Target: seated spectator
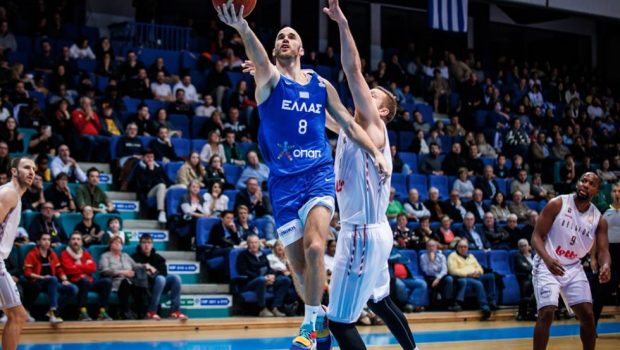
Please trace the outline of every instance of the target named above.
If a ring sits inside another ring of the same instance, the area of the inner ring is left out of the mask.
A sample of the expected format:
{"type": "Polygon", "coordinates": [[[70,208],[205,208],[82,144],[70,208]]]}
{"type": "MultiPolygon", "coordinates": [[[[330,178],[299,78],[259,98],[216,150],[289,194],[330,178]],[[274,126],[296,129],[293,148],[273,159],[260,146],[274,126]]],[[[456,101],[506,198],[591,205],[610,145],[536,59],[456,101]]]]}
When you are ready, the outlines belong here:
{"type": "Polygon", "coordinates": [[[498,155],[497,154],[496,150],[491,145],[486,142],[486,139],[484,133],[480,132],[476,134],[476,143],[481,156],[484,157],[492,158],[496,159],[498,155]]]}
{"type": "Polygon", "coordinates": [[[480,189],[476,188],[474,192],[472,200],[464,204],[464,208],[469,212],[472,212],[474,215],[476,223],[482,223],[485,213],[490,210],[489,206],[483,202],[483,194],[480,189]]]}
{"type": "MultiPolygon", "coordinates": [[[[326,275],[328,280],[328,285],[330,282],[332,273],[334,269],[335,261],[335,255],[337,247],[337,241],[333,239],[329,239],[326,245],[326,251],[324,257],[324,263],[326,275]]],[[[278,239],[275,244],[283,244],[278,239]]]]}
{"type": "Polygon", "coordinates": [[[514,119],[512,128],[508,130],[505,139],[505,147],[512,155],[516,154],[523,155],[527,153],[529,147],[530,141],[529,137],[525,131],[521,127],[521,123],[520,119],[514,119]]]}
{"type": "Polygon", "coordinates": [[[113,107],[115,107],[108,101],[106,100],[101,102],[101,106],[102,116],[101,120],[102,130],[101,135],[110,137],[113,136],[121,136],[123,128],[121,123],[117,117],[113,107]]]}
{"type": "Polygon", "coordinates": [[[229,199],[223,192],[222,185],[217,182],[213,182],[209,188],[209,191],[204,194],[204,206],[209,216],[215,217],[219,216],[221,212],[228,209],[228,205],[229,199]]]}
{"type": "Polygon", "coordinates": [[[173,89],[173,92],[176,94],[177,91],[181,89],[185,91],[184,101],[189,104],[195,103],[199,101],[198,93],[195,87],[191,82],[191,77],[188,73],[181,76],[181,81],[176,84],[173,89]]]}
{"type": "Polygon", "coordinates": [[[455,191],[459,193],[459,198],[464,199],[471,199],[473,195],[474,187],[472,183],[468,177],[468,169],[463,167],[458,170],[458,177],[453,184],[452,191],[455,191]]]}
{"type": "Polygon", "coordinates": [[[403,213],[404,215],[405,211],[403,204],[397,199],[396,198],[396,189],[392,187],[391,187],[390,191],[389,202],[386,212],[387,218],[391,220],[395,220],[397,216],[402,213],[403,213]]]}
{"type": "Polygon", "coordinates": [[[50,239],[50,243],[53,248],[67,242],[67,236],[63,228],[59,223],[54,214],[54,207],[52,203],[46,202],[41,207],[41,213],[36,216],[28,229],[29,233],[29,240],[33,242],[38,242],[43,234],[49,235],[50,239]]]}
{"type": "Polygon", "coordinates": [[[419,228],[415,229],[414,235],[417,240],[417,244],[413,249],[419,250],[425,248],[427,242],[432,239],[435,238],[433,233],[430,227],[430,217],[422,217],[419,222],[419,228]]]}
{"type": "Polygon", "coordinates": [[[169,131],[168,127],[164,126],[160,126],[158,129],[157,138],[151,141],[149,144],[150,149],[153,150],[154,156],[156,161],[161,161],[165,164],[171,161],[177,161],[182,159],[178,157],[169,137],[169,131]]]}
{"type": "Polygon", "coordinates": [[[429,198],[424,204],[429,211],[431,215],[431,221],[436,221],[436,222],[440,221],[440,218],[447,214],[444,210],[443,206],[439,199],[439,192],[437,188],[431,187],[428,192],[429,194],[429,198]]]}
{"type": "Polygon", "coordinates": [[[36,211],[42,204],[46,202],[44,195],[42,177],[35,175],[34,181],[32,186],[28,187],[22,196],[21,201],[22,199],[22,211],[36,211]]]}
{"type": "Polygon", "coordinates": [[[198,152],[193,151],[190,156],[179,169],[176,175],[176,184],[179,185],[188,186],[193,180],[198,181],[200,188],[206,187],[204,181],[206,174],[206,170],[200,161],[200,157],[198,152]]]}
{"type": "Polygon", "coordinates": [[[249,218],[249,211],[248,207],[244,205],[239,205],[236,210],[236,222],[237,232],[243,243],[246,241],[248,236],[253,234],[259,236],[261,242],[261,246],[270,246],[274,243],[273,241],[274,237],[266,237],[260,232],[256,226],[250,223],[249,218]]]}
{"type": "Polygon", "coordinates": [[[466,239],[469,243],[469,248],[473,250],[487,250],[491,249],[491,245],[482,232],[478,232],[477,228],[475,226],[475,220],[474,216],[471,212],[467,212],[463,220],[463,224],[462,228],[458,230],[457,235],[462,239],[466,239]]]}
{"type": "Polygon", "coordinates": [[[229,77],[224,69],[225,67],[223,60],[219,60],[215,62],[214,67],[209,73],[206,78],[205,87],[206,85],[205,92],[215,97],[216,105],[217,107],[221,107],[223,102],[224,97],[226,93],[232,86],[232,84],[229,77]]]}
{"type": "Polygon", "coordinates": [[[143,147],[141,140],[137,137],[138,133],[138,128],[137,123],[131,122],[126,125],[125,135],[120,138],[117,143],[116,148],[117,149],[116,154],[120,170],[119,177],[120,187],[121,191],[126,191],[130,178],[129,178],[137,163],[142,159],[143,147]]]}
{"type": "Polygon", "coordinates": [[[433,101],[433,110],[439,114],[439,105],[441,100],[446,106],[446,110],[448,109],[449,105],[450,88],[447,80],[443,78],[440,70],[435,67],[433,75],[434,79],[430,83],[428,89],[432,97],[433,101]]]}
{"type": "Polygon", "coordinates": [[[491,315],[491,310],[497,310],[495,276],[491,273],[485,273],[482,267],[473,254],[469,254],[469,244],[467,239],[461,239],[457,244],[457,250],[449,255],[448,260],[448,273],[456,279],[456,291],[455,304],[453,308],[456,311],[460,311],[466,295],[467,286],[470,285],[476,294],[477,299],[482,312],[482,316],[484,320],[488,319],[491,315]]]}
{"type": "Polygon", "coordinates": [[[80,107],[73,111],[72,116],[72,121],[80,137],[81,144],[84,148],[85,160],[104,163],[109,159],[109,139],[101,135],[102,129],[100,118],[92,107],[90,98],[83,96],[80,100],[80,107]]]}
{"type": "Polygon", "coordinates": [[[175,97],[173,102],[169,103],[167,110],[169,114],[181,114],[189,116],[192,114],[192,105],[186,102],[185,94],[185,90],[180,88],[175,90],[175,97]]]}
{"type": "Polygon", "coordinates": [[[111,79],[118,79],[117,69],[117,65],[115,59],[110,53],[106,52],[101,57],[98,61],[99,61],[96,69],[96,73],[98,76],[107,77],[111,79]]]}
{"type": "Polygon", "coordinates": [[[81,59],[89,59],[94,60],[97,58],[88,44],[88,39],[84,37],[79,37],[75,42],[69,49],[69,54],[71,58],[76,60],[81,59]]]}
{"type": "Polygon", "coordinates": [[[128,320],[140,319],[144,311],[144,296],[147,295],[147,290],[133,282],[132,280],[136,274],[136,270],[144,268],[144,265],[136,263],[127,253],[122,252],[122,241],[120,237],[112,237],[109,242],[109,251],[102,254],[99,263],[99,268],[101,275],[112,278],[112,291],[117,292],[119,301],[119,310],[121,318],[128,320]],[[129,296],[133,297],[135,309],[137,310],[137,314],[130,309],[129,296]]]}
{"type": "MultiPolygon", "coordinates": [[[[276,277],[276,282],[278,278],[282,279],[286,278],[290,279],[289,286],[293,285],[291,274],[292,274],[287,256],[286,255],[284,246],[282,242],[276,239],[273,246],[273,250],[271,254],[267,255],[267,260],[268,260],[270,269],[273,271],[276,277]]],[[[275,307],[271,310],[275,317],[282,317],[287,316],[287,312],[286,312],[275,307]]],[[[335,243],[333,249],[335,253],[335,243]]],[[[329,250],[329,244],[328,247],[329,250]]]]}
{"type": "Polygon", "coordinates": [[[266,182],[269,175],[269,168],[264,164],[259,162],[258,155],[256,151],[249,151],[247,154],[247,164],[245,168],[244,168],[236,185],[237,189],[245,189],[247,180],[250,178],[253,178],[258,181],[261,186],[266,182]]]}
{"type": "Polygon", "coordinates": [[[409,111],[402,111],[402,113],[397,114],[394,119],[387,124],[388,130],[413,132],[413,128],[411,118],[409,111]]]}
{"type": "Polygon", "coordinates": [[[432,142],[430,145],[430,153],[425,157],[420,166],[420,173],[428,175],[443,175],[442,164],[441,158],[439,158],[439,154],[442,152],[438,144],[432,142]]]}
{"type": "Polygon", "coordinates": [[[168,275],[166,263],[166,259],[156,252],[153,246],[153,240],[150,234],[146,233],[140,237],[139,245],[131,258],[136,262],[145,266],[149,281],[150,299],[148,304],[146,318],[152,320],[159,320],[162,318],[158,315],[157,311],[161,302],[160,300],[163,293],[170,293],[170,299],[171,305],[169,319],[187,320],[189,318],[180,312],[181,284],[181,278],[177,275],[168,275]]]}
{"type": "Polygon", "coordinates": [[[171,88],[169,84],[165,80],[165,75],[163,71],[157,72],[155,81],[151,83],[150,88],[152,94],[155,99],[162,101],[168,102],[173,100],[173,96],[171,88]]]}
{"type": "Polygon", "coordinates": [[[236,132],[230,129],[225,129],[224,134],[225,138],[222,144],[224,148],[224,159],[226,159],[228,163],[233,164],[240,166],[245,166],[245,162],[243,152],[236,141],[236,132]]]}
{"type": "Polygon", "coordinates": [[[222,119],[222,114],[218,109],[212,113],[211,118],[207,120],[202,129],[201,134],[208,135],[213,131],[215,131],[222,136],[225,128],[222,119]]]}
{"type": "MultiPolygon", "coordinates": [[[[40,154],[35,157],[35,163],[37,167],[36,174],[41,177],[44,182],[51,182],[53,178],[52,177],[52,173],[49,167],[49,162],[48,155],[44,154],[40,154]]],[[[0,157],[0,164],[2,163],[2,157],[0,157]]],[[[2,146],[0,141],[0,150],[2,146]]],[[[1,170],[3,165],[0,165],[1,170]]]]}
{"type": "Polygon", "coordinates": [[[19,132],[17,128],[17,121],[15,117],[8,117],[2,126],[2,124],[0,124],[0,140],[4,141],[7,145],[10,152],[24,152],[24,146],[23,142],[24,134],[19,132]]]}
{"type": "Polygon", "coordinates": [[[409,191],[408,201],[404,203],[404,209],[408,219],[411,220],[418,220],[424,217],[430,217],[431,213],[430,212],[419,199],[419,194],[416,188],[411,188],[409,191]]]}
{"type": "Polygon", "coordinates": [[[132,78],[127,80],[122,80],[126,83],[123,85],[125,94],[133,98],[140,99],[149,99],[153,97],[150,87],[150,80],[148,77],[146,69],[140,68],[136,76],[132,78]]]}
{"type": "Polygon", "coordinates": [[[217,110],[217,106],[214,106],[213,96],[209,94],[204,94],[203,99],[203,104],[195,108],[195,116],[200,117],[207,117],[207,118],[211,117],[213,113],[217,110]]]}
{"type": "Polygon", "coordinates": [[[328,239],[332,239],[336,240],[338,236],[338,234],[341,228],[340,221],[339,212],[335,211],[330,222],[329,230],[328,239]]]}
{"type": "MultiPolygon", "coordinates": [[[[505,154],[501,153],[500,153],[497,158],[497,163],[493,169],[493,171],[497,177],[503,179],[507,178],[512,177],[510,170],[506,163],[506,158],[505,154]]],[[[486,168],[485,171],[486,173],[486,168]]]]}
{"type": "Polygon", "coordinates": [[[460,119],[458,115],[454,114],[455,115],[452,115],[450,119],[450,123],[446,128],[446,134],[453,137],[456,136],[463,136],[467,133],[466,132],[465,128],[460,124],[460,119]]]}
{"type": "Polygon", "coordinates": [[[532,180],[532,181],[530,188],[532,197],[533,195],[533,200],[539,201],[543,200],[547,200],[550,194],[543,186],[541,174],[537,173],[533,175],[532,180]]]}
{"type": "Polygon", "coordinates": [[[459,168],[467,168],[467,158],[461,154],[461,144],[457,142],[453,143],[451,153],[447,154],[442,163],[442,169],[444,174],[450,176],[457,176],[459,168]]]}
{"type": "Polygon", "coordinates": [[[394,244],[397,248],[404,249],[415,249],[419,243],[418,241],[419,237],[416,237],[411,229],[407,227],[407,223],[408,223],[406,214],[402,213],[397,216],[396,224],[397,223],[396,227],[393,233],[394,244]]]}
{"type": "Polygon", "coordinates": [[[56,177],[54,184],[49,187],[44,193],[45,198],[49,202],[53,204],[54,214],[58,214],[64,212],[73,212],[77,209],[72,195],[70,190],[68,186],[68,174],[60,172],[56,177]]]}
{"type": "Polygon", "coordinates": [[[491,249],[497,250],[498,249],[502,249],[506,250],[510,249],[512,239],[507,231],[502,228],[497,226],[495,222],[495,219],[492,213],[488,212],[484,215],[484,219],[482,231],[486,239],[491,245],[491,249]]]}
{"type": "Polygon", "coordinates": [[[234,188],[234,184],[229,184],[226,179],[222,162],[222,158],[218,155],[214,155],[210,158],[206,172],[204,178],[205,186],[210,187],[214,183],[220,183],[224,189],[230,189],[234,188]]]}
{"type": "Polygon", "coordinates": [[[152,135],[157,136],[159,131],[159,127],[164,127],[168,128],[170,137],[182,137],[182,131],[176,129],[174,125],[168,120],[168,114],[165,108],[158,108],[155,113],[155,117],[151,124],[152,129],[148,132],[152,135]]]}
{"type": "Polygon", "coordinates": [[[11,158],[9,154],[9,149],[8,144],[4,141],[0,140],[0,173],[7,174],[9,173],[10,169],[11,158]]]}
{"type": "MultiPolygon", "coordinates": [[[[519,227],[517,223],[517,216],[514,214],[510,214],[507,219],[507,224],[504,229],[509,235],[510,239],[508,243],[511,249],[517,248],[517,243],[520,239],[524,238],[529,239],[525,237],[522,231],[519,227]]],[[[531,235],[529,238],[531,239],[531,235]]]]}
{"type": "Polygon", "coordinates": [[[56,151],[54,147],[54,141],[52,135],[52,129],[50,125],[44,124],[39,125],[39,132],[31,137],[28,147],[28,153],[33,154],[45,154],[54,155],[56,151]]]}
{"type": "Polygon", "coordinates": [[[510,191],[513,196],[516,191],[520,191],[522,193],[525,200],[529,200],[533,198],[531,194],[531,188],[530,184],[527,179],[528,174],[526,169],[521,169],[518,174],[517,179],[512,181],[510,191]]]}
{"type": "MultiPolygon", "coordinates": [[[[56,105],[55,110],[53,114],[50,118],[53,132],[52,135],[55,144],[60,145],[65,144],[71,149],[78,149],[79,147],[77,131],[71,120],[71,114],[69,110],[70,106],[73,102],[66,98],[60,98],[56,104],[52,103],[53,96],[48,103],[48,105],[56,105]]],[[[60,155],[57,151],[55,155],[60,155]]]]}
{"type": "Polygon", "coordinates": [[[224,147],[220,142],[220,136],[216,131],[211,131],[208,136],[208,141],[203,147],[200,153],[200,157],[202,162],[206,163],[210,160],[213,155],[219,155],[222,159],[223,163],[226,163],[226,156],[225,152],[224,147]]]}
{"type": "Polygon", "coordinates": [[[229,264],[228,259],[230,254],[230,250],[241,245],[241,239],[234,220],[234,215],[232,211],[228,210],[223,210],[220,215],[221,222],[213,226],[210,232],[206,250],[202,254],[201,260],[204,261],[218,257],[223,257],[224,261],[224,268],[220,272],[226,280],[229,274],[228,268],[229,264]]]}
{"type": "Polygon", "coordinates": [[[508,215],[510,215],[510,211],[507,206],[505,201],[503,193],[498,191],[493,198],[491,204],[490,211],[493,215],[496,221],[505,222],[507,219],[508,215]]]}
{"type": "Polygon", "coordinates": [[[519,173],[522,169],[524,169],[529,172],[529,166],[526,162],[525,164],[522,156],[518,154],[517,154],[513,156],[512,166],[510,169],[510,173],[509,178],[517,178],[519,173]]]}
{"type": "Polygon", "coordinates": [[[145,199],[155,197],[156,201],[156,208],[159,213],[158,218],[158,222],[164,225],[167,221],[165,210],[165,198],[167,187],[167,179],[161,166],[155,162],[154,153],[152,150],[148,149],[143,152],[143,158],[138,164],[134,172],[135,188],[138,192],[142,194],[145,199]]]}
{"type": "Polygon", "coordinates": [[[531,210],[528,215],[528,220],[522,228],[520,233],[522,238],[524,238],[529,242],[527,243],[531,242],[531,238],[539,216],[538,212],[534,210],[531,210]]]}
{"type": "MultiPolygon", "coordinates": [[[[483,174],[484,164],[480,158],[480,154],[478,152],[478,146],[474,143],[469,146],[468,155],[466,159],[467,168],[469,171],[468,175],[473,176],[480,176],[483,174]]],[[[473,138],[473,134],[472,135],[473,138]]]]}
{"type": "Polygon", "coordinates": [[[35,71],[43,72],[49,74],[51,74],[56,66],[56,60],[53,53],[52,46],[48,40],[42,39],[40,45],[40,52],[34,55],[34,60],[33,64],[35,71]]]}
{"type": "Polygon", "coordinates": [[[453,306],[452,304],[454,296],[453,289],[453,277],[448,273],[446,256],[438,250],[438,242],[432,239],[426,242],[426,252],[421,254],[420,261],[420,269],[425,278],[427,285],[430,286],[431,292],[431,300],[437,301],[441,301],[441,304],[447,306],[450,311],[453,311],[453,306]]]}
{"type": "Polygon", "coordinates": [[[532,272],[534,264],[531,248],[527,240],[521,239],[518,243],[519,254],[514,256],[514,263],[515,273],[519,285],[521,298],[519,304],[517,320],[535,320],[535,302],[533,285],[532,280],[532,272]]]}
{"type": "MultiPolygon", "coordinates": [[[[184,221],[181,225],[190,224],[190,232],[195,232],[197,220],[204,217],[209,217],[210,213],[202,196],[200,196],[200,182],[197,180],[192,180],[187,188],[187,192],[180,198],[178,211],[182,214],[184,221]]],[[[189,242],[183,241],[183,245],[189,248],[189,242]]]]}
{"type": "Polygon", "coordinates": [[[463,205],[462,201],[460,200],[459,193],[453,190],[450,194],[449,199],[442,203],[443,205],[444,211],[448,216],[456,222],[462,222],[464,217],[467,212],[463,205]]]}
{"type": "MultiPolygon", "coordinates": [[[[107,225],[107,229],[105,233],[105,236],[109,237],[109,241],[110,240],[115,237],[119,237],[121,240],[121,242],[124,246],[125,242],[125,234],[124,232],[120,230],[121,226],[121,222],[119,218],[114,216],[108,219],[107,225]]],[[[104,243],[107,245],[108,242],[104,243]]]]}
{"type": "Polygon", "coordinates": [[[523,195],[521,191],[517,190],[513,195],[512,202],[508,206],[509,211],[517,216],[519,223],[523,223],[527,220],[527,216],[530,210],[531,210],[528,206],[523,203],[523,195]]]}
{"type": "Polygon", "coordinates": [[[102,229],[93,219],[94,215],[93,209],[89,206],[84,206],[81,211],[83,217],[82,221],[77,224],[73,230],[73,232],[77,232],[81,234],[83,243],[86,248],[92,245],[98,245],[105,244],[109,241],[109,237],[102,229]]]}
{"type": "Polygon", "coordinates": [[[236,136],[240,138],[243,134],[247,127],[244,122],[240,120],[240,114],[239,109],[235,108],[236,107],[231,107],[228,112],[227,120],[224,124],[224,128],[231,130],[235,132],[236,136]]]}
{"type": "Polygon", "coordinates": [[[422,279],[413,275],[407,266],[409,259],[400,253],[393,250],[388,261],[390,274],[395,280],[395,292],[397,299],[400,303],[404,304],[403,311],[407,313],[424,311],[424,307],[428,305],[428,292],[426,282],[422,279]]]}
{"type": "Polygon", "coordinates": [[[126,127],[128,127],[130,123],[135,123],[138,128],[138,136],[151,136],[149,131],[153,130],[154,121],[151,118],[148,105],[142,103],[138,105],[136,114],[131,115],[126,122],[126,127]]]}
{"type": "Polygon", "coordinates": [[[239,254],[237,258],[236,267],[239,274],[248,277],[242,284],[241,291],[254,291],[257,295],[257,303],[260,310],[259,317],[286,316],[281,310],[284,300],[292,281],[290,277],[284,275],[276,276],[275,271],[271,270],[267,259],[260,249],[259,242],[259,238],[254,235],[250,235],[247,240],[248,248],[239,254]],[[274,297],[271,311],[266,306],[265,294],[268,288],[273,289],[274,297]]]}
{"type": "Polygon", "coordinates": [[[453,221],[448,215],[444,215],[441,219],[440,227],[435,231],[434,236],[437,242],[440,249],[444,249],[453,248],[457,241],[455,238],[456,236],[452,230],[451,227],[453,221]]]}
{"type": "MultiPolygon", "coordinates": [[[[235,90],[230,97],[229,103],[231,107],[237,109],[237,113],[240,111],[244,112],[247,116],[251,115],[257,106],[257,104],[252,95],[253,94],[249,94],[247,81],[241,79],[237,84],[235,90]]],[[[238,129],[234,131],[239,132],[238,129]]],[[[230,116],[230,109],[229,114],[230,116]]]]}
{"type": "Polygon", "coordinates": [[[429,147],[424,138],[424,132],[421,130],[417,130],[416,133],[411,145],[408,151],[416,153],[420,155],[426,155],[430,153],[429,147]]]}
{"type": "Polygon", "coordinates": [[[112,286],[112,279],[105,277],[94,280],[93,275],[97,270],[97,266],[88,250],[83,249],[82,236],[78,231],[71,234],[68,246],[62,251],[60,259],[63,270],[66,274],[70,282],[77,286],[78,292],[78,306],[80,313],[78,319],[80,321],[91,321],[87,308],[88,292],[92,291],[97,293],[99,297],[99,310],[97,320],[102,321],[108,321],[113,319],[107,313],[107,309],[109,305],[109,298],[112,286]]]}
{"type": "Polygon", "coordinates": [[[24,275],[27,280],[24,286],[26,308],[31,310],[31,306],[37,298],[39,293],[43,291],[47,292],[50,304],[50,308],[46,315],[49,319],[50,323],[55,324],[62,323],[63,319],[57,315],[57,312],[61,312],[66,302],[71,300],[78,294],[78,288],[69,281],[63,270],[58,257],[51,247],[51,236],[47,233],[42,233],[37,242],[37,246],[31,249],[26,256],[24,262],[24,275]]]}
{"type": "Polygon", "coordinates": [[[249,210],[250,220],[256,225],[262,228],[267,240],[271,240],[275,235],[275,223],[270,199],[268,195],[263,193],[257,179],[250,177],[246,182],[246,188],[238,192],[235,198],[235,209],[244,204],[249,210]],[[261,221],[265,225],[261,227],[261,221]]]}
{"type": "Polygon", "coordinates": [[[171,76],[167,69],[166,70],[164,59],[163,57],[157,57],[154,62],[150,66],[148,70],[148,75],[151,79],[155,79],[158,73],[163,73],[165,77],[169,77],[171,76]]]}
{"type": "Polygon", "coordinates": [[[618,177],[617,177],[615,173],[611,170],[610,161],[609,159],[603,159],[601,163],[601,165],[600,169],[597,169],[596,172],[599,177],[603,181],[610,183],[612,183],[617,180],[618,177]]]}
{"type": "Polygon", "coordinates": [[[408,175],[412,173],[410,166],[402,161],[403,160],[399,157],[397,148],[395,145],[391,145],[390,148],[392,161],[393,171],[394,173],[398,173],[406,175],[408,175]]]}
{"type": "Polygon", "coordinates": [[[117,212],[112,202],[104,191],[98,186],[100,181],[99,177],[100,173],[96,168],[91,168],[87,170],[88,182],[78,187],[76,191],[76,205],[78,210],[82,210],[85,206],[90,206],[92,210],[98,213],[117,212]]]}

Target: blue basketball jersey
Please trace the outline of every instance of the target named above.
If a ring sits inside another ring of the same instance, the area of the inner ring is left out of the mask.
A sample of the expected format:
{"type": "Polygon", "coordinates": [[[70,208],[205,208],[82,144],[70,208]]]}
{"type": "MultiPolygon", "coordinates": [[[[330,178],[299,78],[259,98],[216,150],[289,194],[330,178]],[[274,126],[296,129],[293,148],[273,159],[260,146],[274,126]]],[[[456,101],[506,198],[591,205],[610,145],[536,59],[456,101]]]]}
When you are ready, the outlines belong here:
{"type": "Polygon", "coordinates": [[[326,87],[319,79],[317,73],[309,72],[311,79],[307,84],[302,85],[286,77],[282,73],[278,83],[267,100],[258,106],[260,118],[260,126],[258,135],[259,147],[265,162],[270,169],[270,175],[281,176],[298,174],[325,164],[333,164],[331,148],[328,142],[325,130],[325,108],[327,97],[326,87]]]}

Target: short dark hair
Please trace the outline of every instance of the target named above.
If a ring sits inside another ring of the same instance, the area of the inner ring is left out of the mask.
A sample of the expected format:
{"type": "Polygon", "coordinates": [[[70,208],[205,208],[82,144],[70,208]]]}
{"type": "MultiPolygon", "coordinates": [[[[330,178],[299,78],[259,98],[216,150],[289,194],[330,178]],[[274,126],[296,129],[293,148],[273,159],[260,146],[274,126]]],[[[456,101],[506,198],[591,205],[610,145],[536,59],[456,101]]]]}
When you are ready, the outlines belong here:
{"type": "Polygon", "coordinates": [[[87,170],[87,177],[91,175],[90,174],[93,172],[96,172],[101,173],[96,167],[92,167],[87,170]]]}
{"type": "Polygon", "coordinates": [[[404,213],[401,213],[397,215],[397,221],[400,217],[405,216],[403,217],[407,218],[407,215],[404,213]]]}
{"type": "Polygon", "coordinates": [[[143,156],[150,154],[155,154],[153,150],[149,148],[147,148],[143,150],[142,153],[143,156]]]}
{"type": "Polygon", "coordinates": [[[600,189],[601,183],[602,185],[602,180],[596,173],[592,172],[585,172],[587,173],[583,173],[579,178],[579,181],[582,182],[585,176],[589,175],[593,175],[597,179],[596,183],[598,188],[600,189]]]}
{"type": "Polygon", "coordinates": [[[118,221],[120,224],[121,222],[120,218],[116,216],[113,216],[108,219],[107,223],[108,227],[112,221],[118,221]]]}
{"type": "Polygon", "coordinates": [[[60,174],[59,172],[55,178],[55,182],[56,181],[63,179],[69,179],[69,178],[68,174],[64,172],[60,172],[60,174]]]}
{"type": "Polygon", "coordinates": [[[144,241],[148,240],[153,241],[153,239],[150,233],[145,233],[141,235],[139,241],[141,244],[144,241]]]}
{"type": "Polygon", "coordinates": [[[229,214],[233,215],[234,218],[234,212],[231,210],[225,210],[221,212],[220,217],[223,218],[227,215],[229,214]]]}

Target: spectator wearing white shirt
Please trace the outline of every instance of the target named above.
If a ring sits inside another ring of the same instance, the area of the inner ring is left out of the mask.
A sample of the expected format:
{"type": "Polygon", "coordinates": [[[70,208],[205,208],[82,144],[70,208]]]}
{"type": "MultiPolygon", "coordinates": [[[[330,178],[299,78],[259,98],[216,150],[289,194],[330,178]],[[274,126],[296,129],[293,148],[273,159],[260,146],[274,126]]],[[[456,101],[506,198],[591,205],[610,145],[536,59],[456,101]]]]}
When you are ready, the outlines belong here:
{"type": "Polygon", "coordinates": [[[587,113],[591,120],[592,119],[602,118],[604,113],[603,109],[601,107],[601,103],[599,98],[594,98],[591,105],[587,107],[587,113]]]}
{"type": "Polygon", "coordinates": [[[200,153],[200,158],[203,163],[208,163],[213,155],[219,155],[222,159],[222,163],[226,163],[226,158],[225,151],[223,146],[220,142],[220,135],[215,131],[210,131],[208,137],[208,141],[203,147],[200,153]]]}
{"type": "Polygon", "coordinates": [[[88,59],[95,60],[96,57],[92,50],[88,45],[88,39],[84,38],[85,37],[81,37],[76,40],[76,42],[70,47],[69,52],[70,57],[74,59],[88,59]]]}
{"type": "Polygon", "coordinates": [[[533,107],[541,107],[544,103],[544,99],[542,94],[540,90],[540,85],[536,84],[534,84],[531,91],[527,94],[533,107]]]}
{"type": "Polygon", "coordinates": [[[185,92],[185,103],[194,103],[199,101],[198,93],[195,87],[191,82],[191,76],[188,74],[184,74],[181,81],[174,86],[173,91],[176,94],[177,89],[183,89],[185,92]]]}
{"type": "Polygon", "coordinates": [[[207,117],[210,118],[213,113],[218,109],[214,105],[214,101],[212,95],[208,94],[205,94],[203,98],[203,104],[199,106],[195,109],[195,116],[203,117],[207,117]]]}
{"type": "Polygon", "coordinates": [[[209,191],[203,195],[204,202],[204,206],[206,210],[208,215],[212,217],[218,217],[224,211],[228,209],[229,198],[223,193],[222,184],[218,182],[213,182],[209,191]]]}
{"type": "Polygon", "coordinates": [[[565,102],[568,104],[570,104],[574,98],[575,99],[580,100],[580,95],[578,91],[575,83],[573,83],[569,89],[565,92],[565,102]]]}
{"type": "Polygon", "coordinates": [[[63,172],[69,175],[69,182],[77,182],[84,183],[87,181],[87,177],[83,170],[79,166],[77,162],[70,155],[70,151],[68,146],[63,144],[58,147],[58,156],[53,159],[50,167],[54,178],[59,174],[63,172]]]}
{"type": "Polygon", "coordinates": [[[153,95],[155,99],[163,101],[173,101],[173,96],[171,88],[169,84],[165,82],[165,75],[163,71],[159,71],[156,76],[156,81],[151,84],[150,88],[153,95]]]}

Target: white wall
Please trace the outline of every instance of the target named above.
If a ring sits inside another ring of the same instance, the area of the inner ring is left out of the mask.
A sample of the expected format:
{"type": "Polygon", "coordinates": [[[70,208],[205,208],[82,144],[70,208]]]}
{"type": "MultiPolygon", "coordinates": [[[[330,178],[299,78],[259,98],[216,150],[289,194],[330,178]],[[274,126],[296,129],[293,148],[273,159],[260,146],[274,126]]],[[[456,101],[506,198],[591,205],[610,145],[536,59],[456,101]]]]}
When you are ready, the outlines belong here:
{"type": "Polygon", "coordinates": [[[547,7],[551,9],[561,10],[611,18],[620,19],[620,0],[497,0],[496,3],[505,3],[526,4],[547,7]]]}

